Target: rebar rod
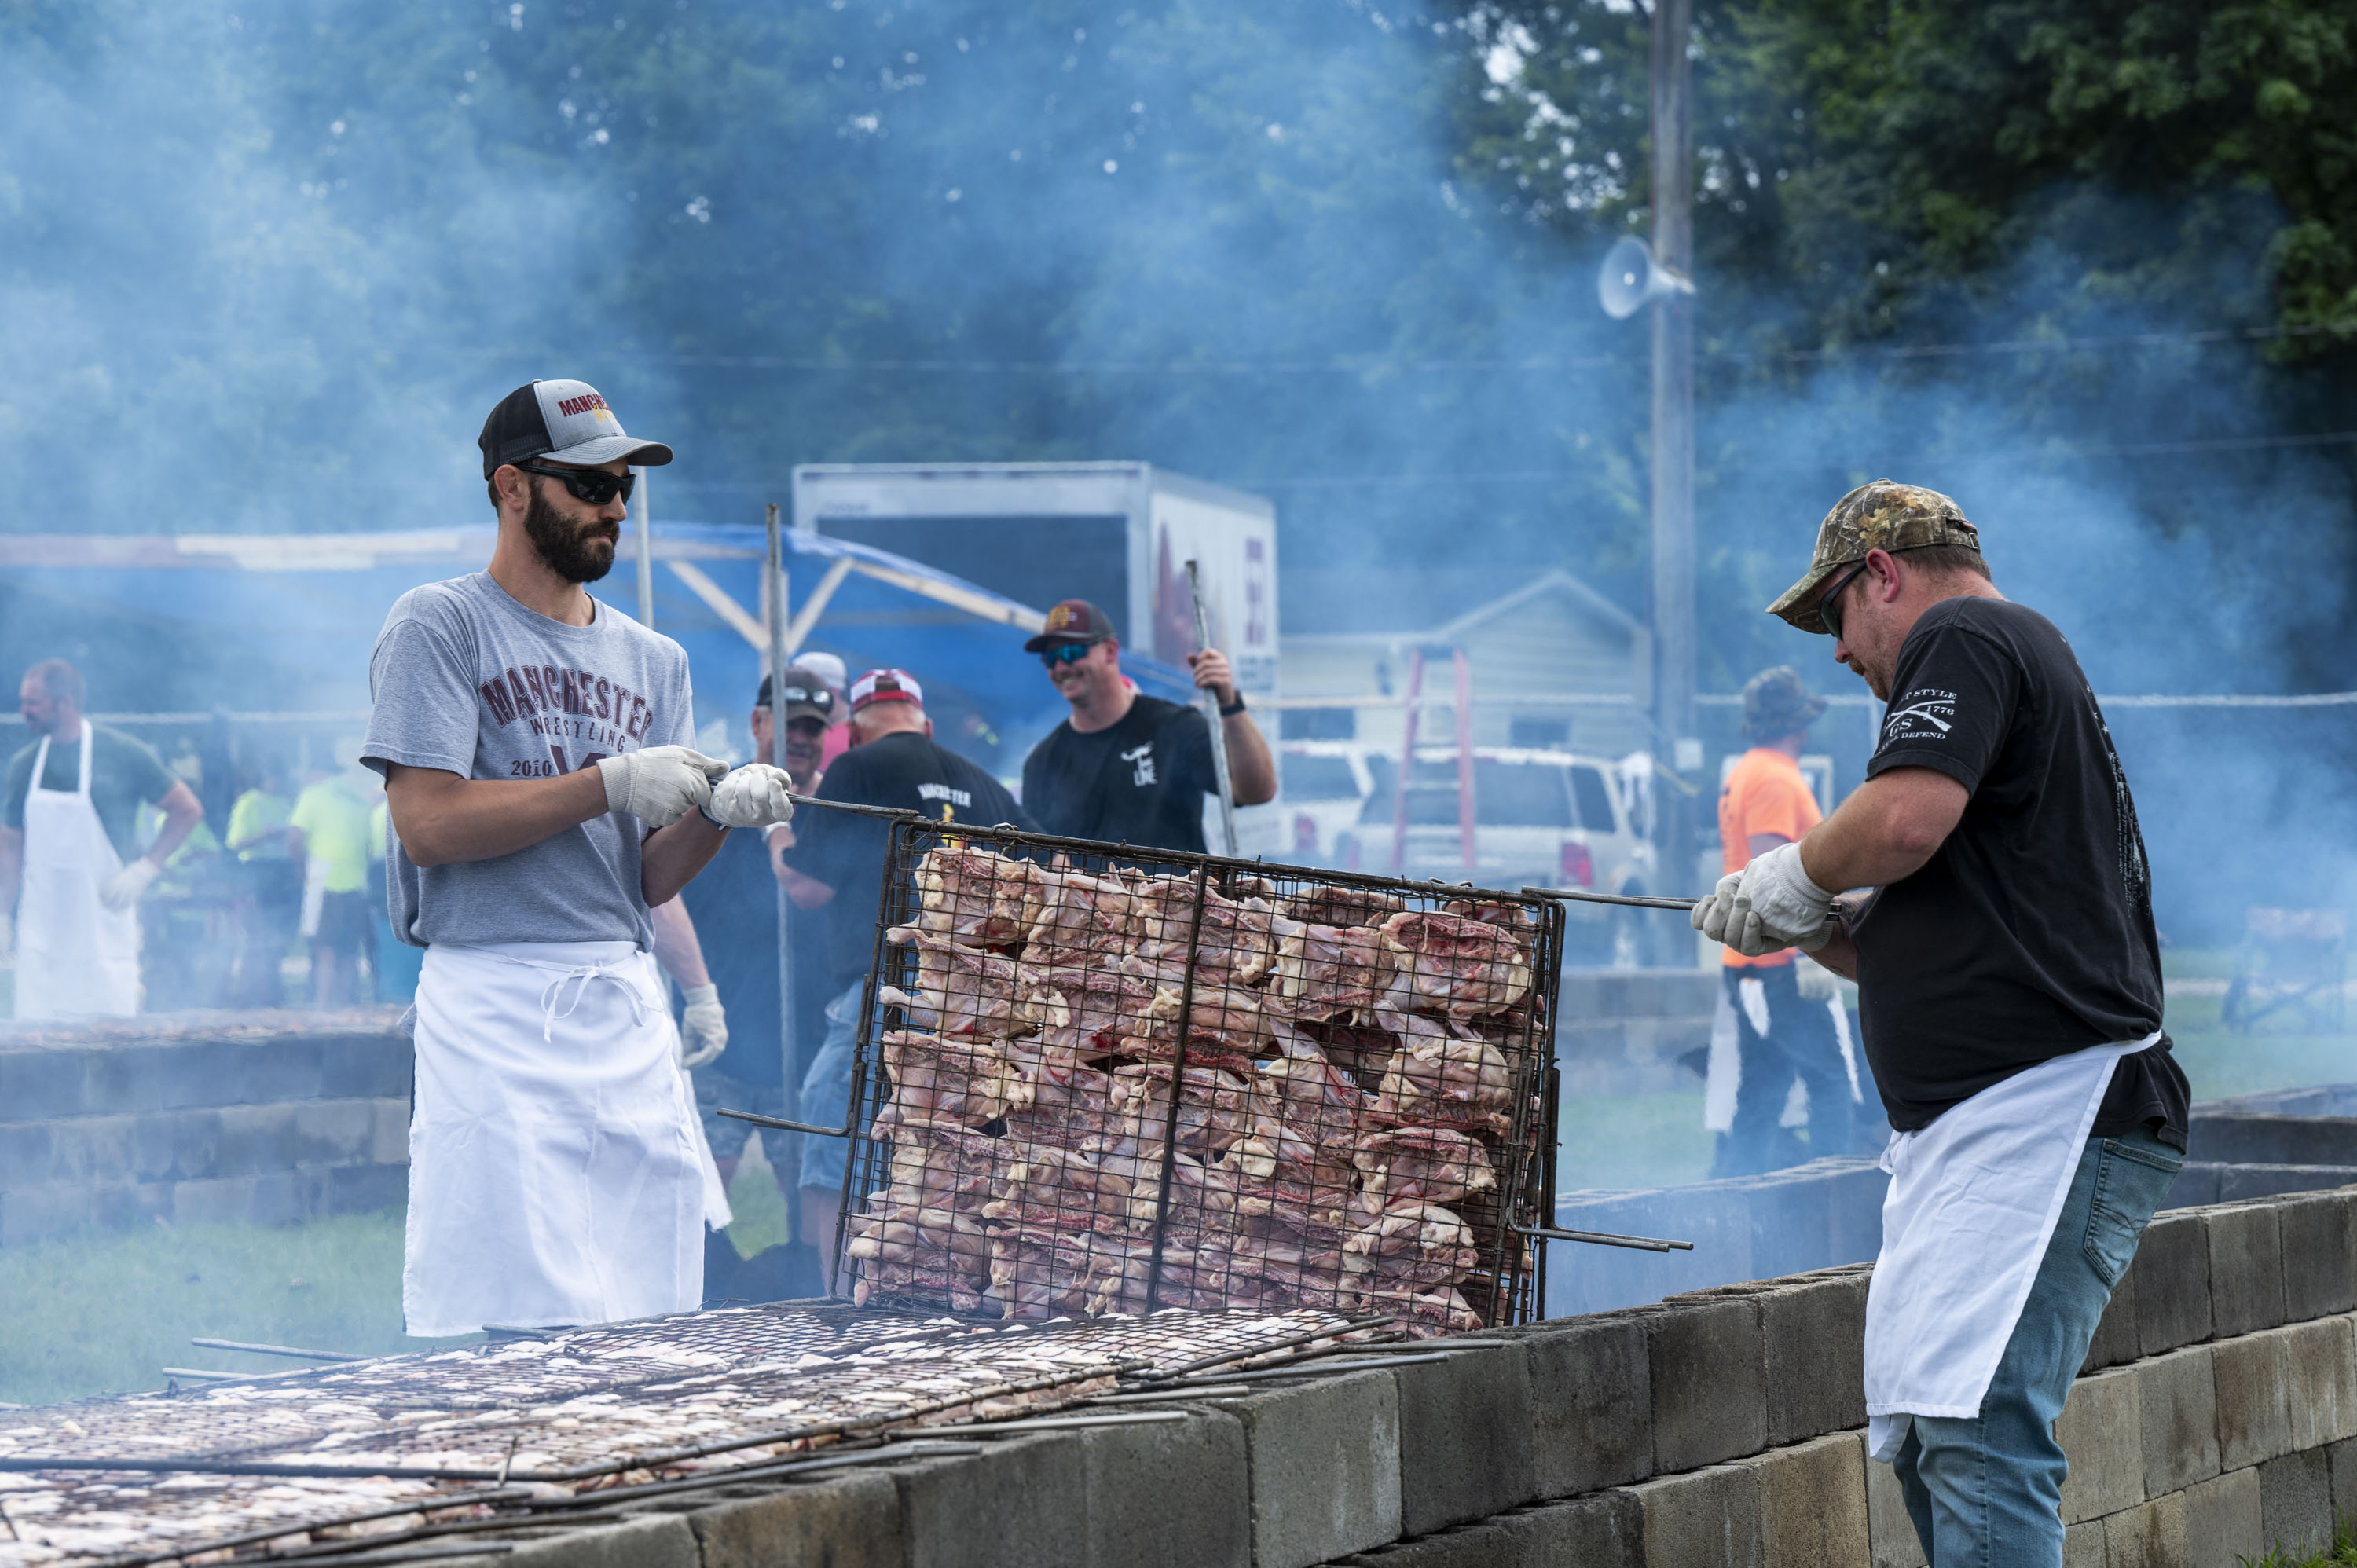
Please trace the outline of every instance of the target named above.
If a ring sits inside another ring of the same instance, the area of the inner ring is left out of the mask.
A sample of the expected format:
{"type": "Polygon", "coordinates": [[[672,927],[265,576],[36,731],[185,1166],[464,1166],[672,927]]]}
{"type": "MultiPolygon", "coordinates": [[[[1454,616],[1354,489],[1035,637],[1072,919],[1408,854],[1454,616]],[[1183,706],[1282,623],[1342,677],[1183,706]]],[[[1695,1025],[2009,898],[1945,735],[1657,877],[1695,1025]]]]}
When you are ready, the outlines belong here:
{"type": "Polygon", "coordinates": [[[1200,950],[1200,936],[1209,894],[1209,863],[1197,865],[1195,895],[1184,968],[1171,1081],[1146,1295],[1146,1314],[1150,1316],[1159,1306],[1160,1272],[1166,1251],[1168,1212],[1177,1157],[1177,1143],[1193,1000],[1200,950]]]}
{"type": "Polygon", "coordinates": [[[197,1337],[190,1339],[191,1346],[327,1362],[357,1362],[373,1359],[363,1355],[315,1350],[274,1345],[241,1342],[211,1337],[197,1337]]]}

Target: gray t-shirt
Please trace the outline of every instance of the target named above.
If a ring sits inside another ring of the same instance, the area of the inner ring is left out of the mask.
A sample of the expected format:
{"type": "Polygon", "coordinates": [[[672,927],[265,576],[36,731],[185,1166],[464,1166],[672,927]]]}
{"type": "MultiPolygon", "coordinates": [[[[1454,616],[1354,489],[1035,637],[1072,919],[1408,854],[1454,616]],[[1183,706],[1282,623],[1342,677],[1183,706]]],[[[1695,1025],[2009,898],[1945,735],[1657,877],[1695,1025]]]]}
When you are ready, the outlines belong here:
{"type": "MultiPolygon", "coordinates": [[[[485,572],[410,590],[396,602],[375,645],[371,668],[372,708],[362,760],[382,774],[390,763],[449,771],[475,780],[554,777],[644,746],[694,743],[688,659],[677,644],[601,603],[586,628],[550,619],[517,603],[485,572]]],[[[652,940],[640,880],[641,823],[625,813],[608,813],[495,859],[419,868],[407,857],[388,823],[388,913],[396,933],[416,946],[515,941],[652,940]]]]}

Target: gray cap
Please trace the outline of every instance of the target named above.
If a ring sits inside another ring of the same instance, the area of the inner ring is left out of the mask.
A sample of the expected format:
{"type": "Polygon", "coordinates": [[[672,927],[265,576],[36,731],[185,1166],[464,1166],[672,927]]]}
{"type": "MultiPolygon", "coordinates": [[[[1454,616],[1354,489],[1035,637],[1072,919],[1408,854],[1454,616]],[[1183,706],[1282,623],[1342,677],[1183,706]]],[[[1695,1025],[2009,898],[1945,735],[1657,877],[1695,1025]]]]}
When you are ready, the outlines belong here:
{"type": "Polygon", "coordinates": [[[479,438],[487,480],[501,466],[544,457],[553,462],[577,467],[598,466],[619,459],[641,466],[664,466],[673,459],[666,444],[630,438],[601,394],[584,381],[557,380],[532,381],[507,395],[491,412],[479,438]]]}

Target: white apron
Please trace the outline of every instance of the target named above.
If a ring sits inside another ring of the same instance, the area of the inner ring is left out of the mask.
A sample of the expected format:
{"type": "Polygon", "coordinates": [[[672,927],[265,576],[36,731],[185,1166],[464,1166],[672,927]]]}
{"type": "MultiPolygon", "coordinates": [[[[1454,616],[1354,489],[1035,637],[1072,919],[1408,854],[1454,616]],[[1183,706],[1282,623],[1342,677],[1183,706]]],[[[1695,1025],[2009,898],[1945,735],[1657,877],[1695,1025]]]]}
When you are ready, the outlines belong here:
{"type": "Polygon", "coordinates": [[[2140,1041],[2096,1047],[2046,1061],[1984,1090],[1916,1132],[1894,1133],[1880,1164],[1892,1178],[1884,1204],[1882,1245],[1869,1287],[1865,1335],[1865,1378],[1870,1455],[1887,1463],[1895,1458],[1915,1417],[1975,1417],[2030,1292],[2118,1058],[2157,1043],[2158,1031],[2140,1041]]]}
{"type": "Polygon", "coordinates": [[[101,887],[124,866],[91,800],[92,727],[82,723],[77,789],[70,792],[42,788],[51,739],[45,735],[35,754],[24,810],[22,887],[16,919],[16,1019],[30,1020],[134,1015],[141,1005],[140,931],[136,908],[110,911],[100,899],[101,887]]]}
{"type": "Polygon", "coordinates": [[[703,1230],[710,1169],[653,959],[627,941],[429,946],[424,959],[415,1004],[415,1090],[404,1281],[406,1332],[428,1337],[465,1334],[489,1325],[539,1326],[596,1323],[696,1308],[703,1293],[703,1230]]]}

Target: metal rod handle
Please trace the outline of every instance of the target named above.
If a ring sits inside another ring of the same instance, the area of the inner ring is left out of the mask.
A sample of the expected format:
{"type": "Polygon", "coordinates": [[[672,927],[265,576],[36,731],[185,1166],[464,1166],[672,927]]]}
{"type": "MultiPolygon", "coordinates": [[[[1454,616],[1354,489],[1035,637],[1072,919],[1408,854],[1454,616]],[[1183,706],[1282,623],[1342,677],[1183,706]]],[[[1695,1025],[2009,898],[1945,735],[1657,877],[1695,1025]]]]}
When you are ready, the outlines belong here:
{"type": "Polygon", "coordinates": [[[1695,1243],[1688,1241],[1516,1224],[1510,1227],[1518,1233],[1551,1239],[1662,1252],[1671,1251],[1693,1251],[1695,1243]]]}
{"type": "Polygon", "coordinates": [[[190,1344],[196,1347],[330,1362],[357,1362],[371,1359],[358,1354],[328,1352],[274,1345],[241,1342],[213,1337],[191,1337],[190,1344]]]}
{"type": "Polygon", "coordinates": [[[1595,893],[1587,890],[1526,886],[1520,890],[1524,895],[1580,902],[1690,912],[1699,899],[1595,893]]]}
{"type": "Polygon", "coordinates": [[[717,1114],[747,1122],[763,1127],[834,1137],[849,1137],[853,1135],[853,1127],[847,1122],[845,1126],[832,1128],[755,1113],[716,1107],[717,1114]]]}

